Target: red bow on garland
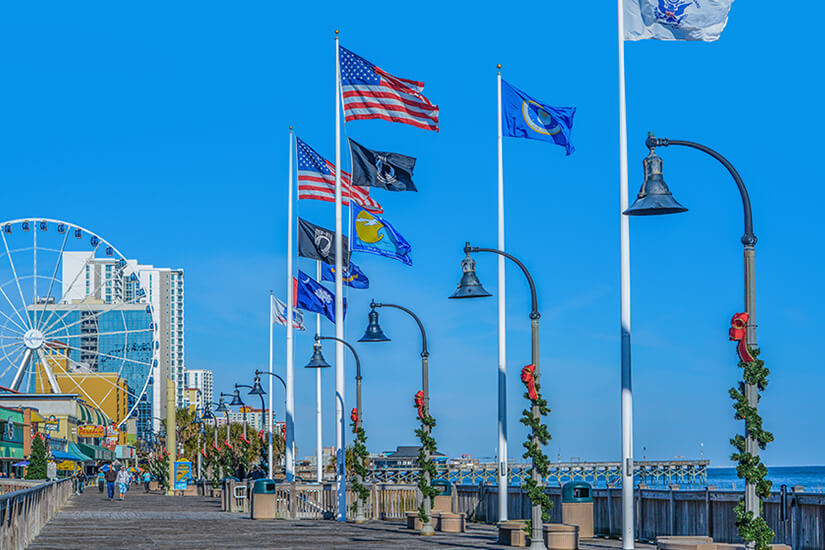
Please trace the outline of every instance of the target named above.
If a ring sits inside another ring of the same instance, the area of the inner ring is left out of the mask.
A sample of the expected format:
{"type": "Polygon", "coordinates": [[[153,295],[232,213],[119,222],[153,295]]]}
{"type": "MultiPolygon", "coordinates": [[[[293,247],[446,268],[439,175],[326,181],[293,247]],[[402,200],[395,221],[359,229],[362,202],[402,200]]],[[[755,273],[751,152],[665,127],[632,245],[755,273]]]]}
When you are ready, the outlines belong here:
{"type": "Polygon", "coordinates": [[[746,362],[750,362],[754,361],[754,357],[750,354],[746,340],[747,331],[746,327],[749,320],[749,315],[747,312],[735,313],[731,320],[731,327],[729,330],[729,339],[732,341],[738,341],[737,352],[741,361],[746,362]]]}
{"type": "Polygon", "coordinates": [[[524,367],[521,372],[521,378],[522,382],[527,386],[528,394],[531,400],[536,400],[538,397],[535,387],[535,376],[534,378],[535,365],[531,364],[524,367]]]}
{"type": "Polygon", "coordinates": [[[263,429],[258,432],[258,436],[264,444],[265,442],[266,444],[266,440],[264,437],[264,431],[263,429]]]}
{"type": "Polygon", "coordinates": [[[424,394],[423,390],[419,390],[414,397],[414,404],[417,408],[418,412],[418,418],[423,420],[424,416],[423,408],[424,404],[424,394]]]}
{"type": "Polygon", "coordinates": [[[212,446],[216,451],[220,451],[220,447],[215,443],[213,441],[212,446]]]}
{"type": "Polygon", "coordinates": [[[286,426],[284,423],[282,426],[282,437],[285,442],[286,440],[286,426]]]}
{"type": "Polygon", "coordinates": [[[225,446],[232,451],[233,447],[230,441],[228,440],[225,441],[225,446]]]}
{"type": "Polygon", "coordinates": [[[206,453],[205,449],[202,449],[201,451],[201,455],[205,457],[207,456],[206,453]]]}
{"type": "Polygon", "coordinates": [[[248,445],[249,444],[251,444],[251,441],[247,439],[244,435],[241,435],[241,440],[248,445]]]}
{"type": "Polygon", "coordinates": [[[351,412],[351,418],[352,422],[357,422],[358,420],[358,412],[357,408],[353,408],[351,412]]]}

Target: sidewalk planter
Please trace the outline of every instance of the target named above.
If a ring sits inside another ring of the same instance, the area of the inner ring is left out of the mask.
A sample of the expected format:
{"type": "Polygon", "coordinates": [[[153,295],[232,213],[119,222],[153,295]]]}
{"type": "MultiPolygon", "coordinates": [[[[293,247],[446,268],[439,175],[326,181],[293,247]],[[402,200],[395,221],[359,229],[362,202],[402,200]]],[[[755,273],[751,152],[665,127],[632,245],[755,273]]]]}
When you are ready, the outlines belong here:
{"type": "Polygon", "coordinates": [[[414,512],[406,512],[407,528],[413,530],[419,531],[422,527],[422,523],[418,516],[418,512],[416,511],[414,512]]]}
{"type": "Polygon", "coordinates": [[[579,528],[575,525],[569,525],[563,524],[552,523],[543,525],[543,529],[544,543],[548,550],[578,550],[579,546],[579,528]]]}
{"type": "Polygon", "coordinates": [[[498,522],[498,544],[507,546],[520,547],[525,547],[527,544],[526,521],[511,521],[498,522]]]}
{"type": "Polygon", "coordinates": [[[465,518],[464,514],[457,514],[442,512],[439,515],[438,530],[451,533],[461,533],[465,532],[465,518]]]}
{"type": "MultiPolygon", "coordinates": [[[[714,542],[711,537],[703,536],[662,536],[656,538],[657,550],[745,550],[744,544],[720,543],[714,542]]],[[[790,545],[778,544],[771,544],[772,550],[791,550],[790,545]]]]}

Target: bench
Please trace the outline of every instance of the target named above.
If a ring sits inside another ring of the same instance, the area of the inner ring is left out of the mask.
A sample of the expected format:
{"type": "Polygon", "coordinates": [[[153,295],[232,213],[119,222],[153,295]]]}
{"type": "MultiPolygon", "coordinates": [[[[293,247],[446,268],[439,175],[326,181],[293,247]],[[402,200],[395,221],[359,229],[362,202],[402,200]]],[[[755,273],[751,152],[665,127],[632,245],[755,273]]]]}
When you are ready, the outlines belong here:
{"type": "Polygon", "coordinates": [[[512,521],[504,521],[498,523],[498,544],[507,546],[522,547],[527,545],[526,521],[512,521]]]}

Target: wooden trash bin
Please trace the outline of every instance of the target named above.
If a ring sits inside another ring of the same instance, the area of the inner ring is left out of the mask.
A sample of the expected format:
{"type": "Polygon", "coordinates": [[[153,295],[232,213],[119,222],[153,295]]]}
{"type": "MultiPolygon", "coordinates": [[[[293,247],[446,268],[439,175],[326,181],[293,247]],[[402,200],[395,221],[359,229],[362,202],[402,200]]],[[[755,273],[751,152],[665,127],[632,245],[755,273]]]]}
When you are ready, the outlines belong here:
{"type": "Polygon", "coordinates": [[[498,544],[507,546],[524,547],[527,545],[526,521],[520,521],[512,520],[498,523],[498,544]]]}
{"type": "Polygon", "coordinates": [[[576,525],[569,525],[563,524],[552,523],[543,525],[543,532],[545,545],[548,550],[578,550],[579,546],[579,527],[576,525]]]}

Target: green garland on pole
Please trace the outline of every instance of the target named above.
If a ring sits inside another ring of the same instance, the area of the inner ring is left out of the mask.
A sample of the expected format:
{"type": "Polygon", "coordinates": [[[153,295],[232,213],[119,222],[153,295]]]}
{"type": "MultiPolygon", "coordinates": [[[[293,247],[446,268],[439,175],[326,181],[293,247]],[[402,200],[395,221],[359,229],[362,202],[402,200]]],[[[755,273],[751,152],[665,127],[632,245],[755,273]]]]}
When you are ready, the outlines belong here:
{"type": "MultiPolygon", "coordinates": [[[[436,425],[436,420],[416,404],[413,406],[419,410],[419,417],[421,425],[415,432],[421,442],[421,446],[418,456],[418,463],[421,469],[421,476],[418,482],[418,487],[422,494],[424,499],[429,499],[432,507],[435,496],[439,495],[439,490],[426,481],[424,474],[428,472],[432,481],[437,475],[436,467],[432,457],[436,452],[436,440],[430,435],[432,430],[436,425]]],[[[423,523],[427,523],[430,519],[424,508],[424,500],[418,508],[418,517],[423,523]]]]}
{"type": "MultiPolygon", "coordinates": [[[[526,450],[522,457],[533,461],[541,479],[545,479],[549,473],[549,460],[542,450],[542,446],[547,445],[552,438],[547,427],[542,422],[542,417],[546,416],[550,411],[546,400],[542,398],[538,381],[534,382],[536,398],[532,399],[528,391],[523,396],[539,409],[540,417],[534,418],[532,408],[524,409],[520,422],[531,429],[523,445],[526,450]],[[541,444],[537,446],[533,441],[534,435],[541,444]]],[[[542,509],[542,521],[546,523],[550,521],[553,504],[550,496],[545,493],[541,485],[529,477],[524,483],[527,489],[531,503],[540,505],[542,509]]],[[[528,520],[526,527],[528,533],[532,533],[532,520],[528,520]]]]}
{"type": "MultiPolygon", "coordinates": [[[[354,453],[352,467],[357,476],[351,481],[352,487],[358,498],[365,506],[369,495],[369,491],[363,484],[359,482],[359,476],[362,481],[369,476],[369,471],[366,464],[369,454],[366,445],[366,438],[364,427],[358,427],[357,419],[351,422],[352,432],[355,436],[354,443],[354,453]]],[[[357,504],[353,503],[353,511],[357,509],[357,504]]]]}
{"type": "MultiPolygon", "coordinates": [[[[760,449],[764,450],[767,444],[774,440],[774,436],[762,428],[762,419],[755,408],[749,404],[744,392],[745,384],[756,385],[758,395],[766,388],[769,371],[758,357],[761,350],[748,346],[748,351],[753,361],[739,361],[739,367],[744,368],[743,381],[739,383],[739,389],[730,388],[729,395],[734,401],[733,405],[736,420],[745,420],[747,435],[757,441],[760,449]]],[[[756,493],[760,500],[760,510],[763,505],[762,501],[770,496],[772,483],[766,479],[767,468],[758,457],[746,451],[746,438],[740,434],[729,440],[736,450],[731,456],[731,460],[738,461],[737,472],[738,477],[756,485],[756,493]]],[[[768,550],[775,534],[767,524],[764,518],[745,511],[744,499],[741,499],[735,508],[736,522],[739,533],[746,543],[754,543],[755,550],[768,550]]]]}

